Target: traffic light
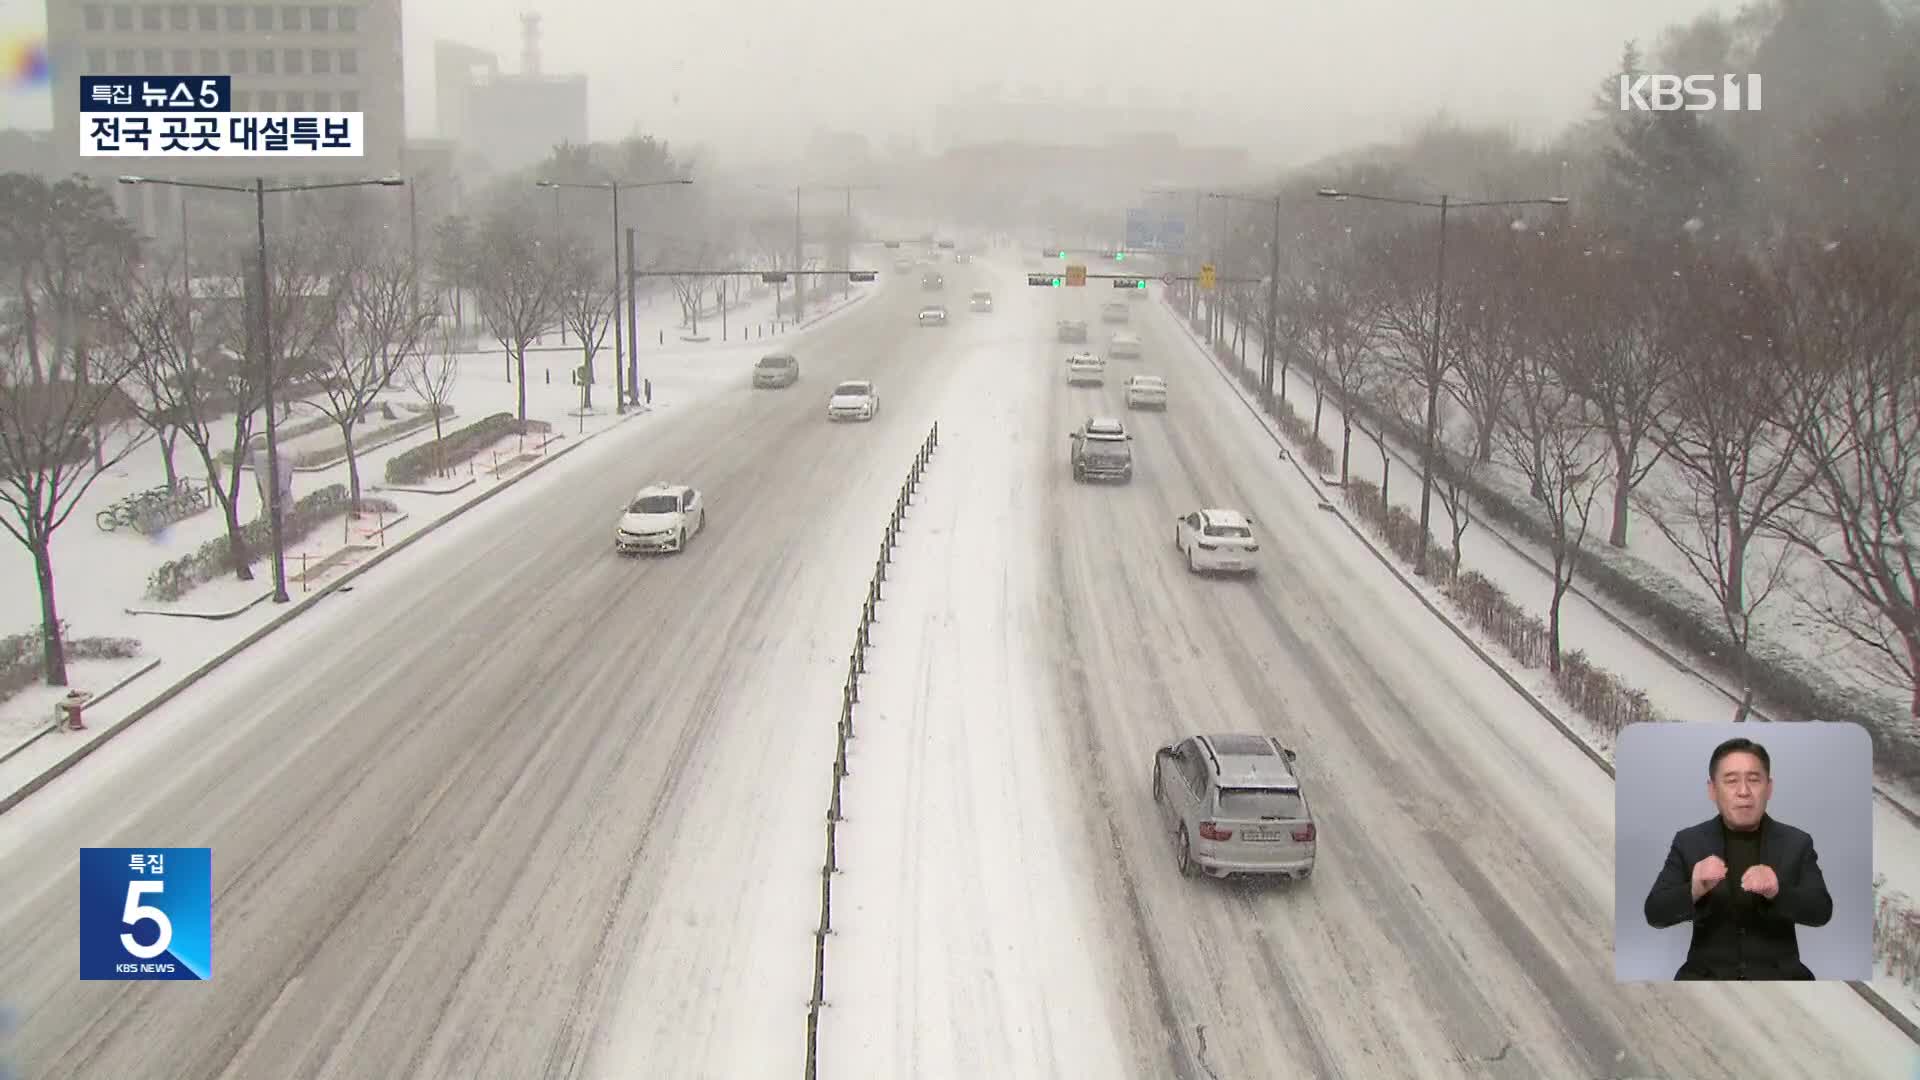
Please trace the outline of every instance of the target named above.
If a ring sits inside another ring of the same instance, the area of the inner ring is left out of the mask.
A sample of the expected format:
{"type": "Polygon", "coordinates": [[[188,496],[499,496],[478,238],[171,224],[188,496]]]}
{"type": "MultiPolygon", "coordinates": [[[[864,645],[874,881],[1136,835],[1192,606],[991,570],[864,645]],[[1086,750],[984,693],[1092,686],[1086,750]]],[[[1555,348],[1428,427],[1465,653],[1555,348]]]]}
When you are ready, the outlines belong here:
{"type": "Polygon", "coordinates": [[[1126,279],[1122,278],[1114,280],[1114,287],[1121,289],[1144,289],[1147,283],[1142,279],[1126,279]]]}
{"type": "Polygon", "coordinates": [[[1061,279],[1055,276],[1044,274],[1028,274],[1028,286],[1057,287],[1061,285],[1061,279]]]}
{"type": "Polygon", "coordinates": [[[1066,269],[1066,285],[1072,287],[1084,287],[1087,279],[1087,270],[1084,264],[1070,264],[1066,269]]]}
{"type": "Polygon", "coordinates": [[[1213,290],[1216,286],[1216,267],[1212,264],[1202,264],[1199,285],[1203,290],[1213,290]]]}
{"type": "Polygon", "coordinates": [[[1114,261],[1124,261],[1126,257],[1126,253],[1123,251],[1115,251],[1112,257],[1114,261]]]}
{"type": "Polygon", "coordinates": [[[862,283],[873,282],[876,278],[876,272],[872,271],[849,271],[849,280],[854,283],[862,283]]]}

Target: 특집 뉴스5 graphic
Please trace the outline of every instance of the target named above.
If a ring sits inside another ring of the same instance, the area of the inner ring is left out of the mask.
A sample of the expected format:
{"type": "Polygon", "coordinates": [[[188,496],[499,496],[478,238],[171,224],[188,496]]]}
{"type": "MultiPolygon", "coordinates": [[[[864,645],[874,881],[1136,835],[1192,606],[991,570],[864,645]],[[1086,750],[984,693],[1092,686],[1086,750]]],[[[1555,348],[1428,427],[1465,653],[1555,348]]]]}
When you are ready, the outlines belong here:
{"type": "Polygon", "coordinates": [[[81,848],[80,853],[80,979],[85,980],[207,980],[211,975],[211,848],[81,848]]]}

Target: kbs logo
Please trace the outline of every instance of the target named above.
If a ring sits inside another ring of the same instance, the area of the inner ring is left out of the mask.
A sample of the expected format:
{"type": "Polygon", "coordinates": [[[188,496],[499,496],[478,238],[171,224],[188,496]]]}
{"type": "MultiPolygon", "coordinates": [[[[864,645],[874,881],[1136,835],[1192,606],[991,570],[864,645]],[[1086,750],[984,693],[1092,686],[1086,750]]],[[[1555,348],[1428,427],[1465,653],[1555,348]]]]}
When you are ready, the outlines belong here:
{"type": "Polygon", "coordinates": [[[205,980],[211,977],[211,860],[209,848],[84,848],[80,850],[80,979],[85,980],[205,980]]]}
{"type": "Polygon", "coordinates": [[[1619,76],[1619,110],[1626,111],[1760,111],[1762,102],[1762,79],[1759,74],[1739,75],[1661,75],[1619,76]]]}

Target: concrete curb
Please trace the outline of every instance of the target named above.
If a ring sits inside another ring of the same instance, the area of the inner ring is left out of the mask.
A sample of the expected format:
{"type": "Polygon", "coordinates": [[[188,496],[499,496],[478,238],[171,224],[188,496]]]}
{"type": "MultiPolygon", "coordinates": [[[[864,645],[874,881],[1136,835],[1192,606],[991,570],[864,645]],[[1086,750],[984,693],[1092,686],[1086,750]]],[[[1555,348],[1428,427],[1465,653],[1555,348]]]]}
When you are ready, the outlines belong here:
{"type": "MultiPolygon", "coordinates": [[[[89,708],[112,695],[160,665],[162,661],[157,657],[152,659],[105,691],[93,697],[88,704],[89,708]]],[[[58,725],[50,721],[47,725],[34,734],[0,755],[1,764],[22,752],[41,738],[59,729],[58,725]]]]}
{"type": "Polygon", "coordinates": [[[477,482],[477,477],[470,477],[456,486],[442,490],[437,490],[413,487],[395,486],[371,486],[367,489],[372,492],[399,492],[422,495],[437,496],[453,494],[466,488],[477,482]]]}
{"type": "MultiPolygon", "coordinates": [[[[267,636],[299,617],[321,600],[440,528],[483,504],[578,447],[624,423],[624,419],[546,456],[529,468],[506,480],[390,547],[304,599],[292,603],[289,610],[255,630],[113,724],[98,737],[77,748],[17,790],[0,797],[0,815],[69,770],[113,738],[267,636]]],[[[643,414],[631,413],[626,419],[643,414]]]]}
{"type": "Polygon", "coordinates": [[[269,589],[242,605],[225,611],[203,612],[169,611],[150,608],[123,608],[125,614],[180,618],[193,618],[214,621],[230,619],[242,614],[270,598],[273,592],[269,589]]]}
{"type": "MultiPolygon", "coordinates": [[[[1180,314],[1162,299],[1162,303],[1191,342],[1207,356],[1211,370],[1233,390],[1236,397],[1260,424],[1262,430],[1285,454],[1286,458],[1307,485],[1356,538],[1431,613],[1535,710],[1613,780],[1617,776],[1611,763],[1508,672],[1504,666],[1484,650],[1462,627],[1435,605],[1379,547],[1326,496],[1314,477],[1297,461],[1281,435],[1275,431],[1257,405],[1180,314]]],[[[1920,1026],[1867,983],[1850,981],[1846,985],[1912,1041],[1920,1045],[1920,1026]]]]}

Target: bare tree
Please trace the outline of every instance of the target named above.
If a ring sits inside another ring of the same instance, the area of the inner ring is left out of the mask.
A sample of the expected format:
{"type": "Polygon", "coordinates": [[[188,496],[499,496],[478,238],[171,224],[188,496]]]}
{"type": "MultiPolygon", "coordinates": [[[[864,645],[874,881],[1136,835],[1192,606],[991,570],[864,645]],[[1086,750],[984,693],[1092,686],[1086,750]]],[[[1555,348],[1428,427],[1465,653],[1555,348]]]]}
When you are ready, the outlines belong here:
{"type": "Polygon", "coordinates": [[[1820,473],[1805,460],[1805,438],[1822,372],[1801,353],[1796,318],[1790,311],[1797,289],[1744,258],[1690,260],[1673,279],[1694,319],[1674,330],[1681,350],[1666,409],[1655,421],[1655,435],[1679,476],[1682,490],[1674,495],[1641,497],[1654,522],[1712,594],[1733,647],[1742,690],[1733,720],[1746,720],[1754,697],[1750,646],[1755,613],[1782,580],[1792,546],[1781,544],[1756,567],[1750,565],[1754,540],[1783,528],[1797,501],[1820,473]]]}
{"type": "Polygon", "coordinates": [[[1881,227],[1856,231],[1816,248],[1802,243],[1791,250],[1803,317],[1795,321],[1815,338],[1808,350],[1825,356],[1834,377],[1820,386],[1799,435],[1800,466],[1809,474],[1797,515],[1785,515],[1781,530],[1786,539],[1820,562],[1834,588],[1801,590],[1803,602],[1820,621],[1867,649],[1877,663],[1868,670],[1907,694],[1910,722],[1920,728],[1920,256],[1911,241],[1881,227]]]}
{"type": "MultiPolygon", "coordinates": [[[[210,489],[221,510],[237,579],[252,580],[250,560],[239,517],[240,484],[247,448],[262,399],[263,380],[247,354],[251,336],[244,328],[255,321],[230,302],[206,313],[201,323],[180,299],[177,285],[164,276],[141,276],[130,282],[121,300],[112,307],[116,328],[135,357],[136,375],[149,409],[167,415],[198,454],[210,489]],[[230,414],[231,428],[224,475],[216,441],[218,420],[230,414]],[[232,343],[236,324],[246,341],[237,350],[232,343]],[[195,349],[189,342],[203,342],[195,349]]],[[[238,282],[225,282],[230,296],[239,293],[238,282]]]]}
{"type": "Polygon", "coordinates": [[[1548,524],[1552,583],[1548,623],[1550,669],[1557,674],[1561,661],[1560,616],[1564,597],[1571,586],[1598,493],[1608,480],[1610,452],[1580,397],[1556,373],[1551,362],[1538,352],[1530,352],[1518,365],[1502,422],[1496,429],[1507,456],[1526,479],[1548,524]]]}
{"type": "MultiPolygon", "coordinates": [[[[681,307],[683,322],[690,327],[690,333],[696,337],[699,332],[699,318],[703,299],[708,287],[709,276],[701,274],[674,274],[668,277],[681,307]]],[[[700,240],[686,240],[675,245],[670,256],[682,269],[706,269],[708,260],[714,256],[709,244],[700,240]]]]}
{"type": "Polygon", "coordinates": [[[582,409],[592,409],[592,384],[595,377],[594,361],[613,323],[617,284],[600,259],[592,257],[586,244],[568,244],[560,261],[561,290],[558,304],[560,321],[580,340],[583,356],[582,409]]]}
{"type": "Polygon", "coordinates": [[[353,432],[377,397],[391,386],[403,358],[413,353],[427,328],[428,314],[419,308],[415,277],[406,253],[356,244],[343,250],[347,257],[333,275],[334,315],[315,344],[319,362],[313,373],[305,400],[333,422],[340,432],[348,463],[351,512],[357,512],[362,492],[353,432]]]}
{"type": "MultiPolygon", "coordinates": [[[[1320,365],[1322,374],[1316,386],[1331,381],[1341,412],[1340,484],[1348,483],[1354,413],[1363,388],[1367,363],[1379,336],[1378,299],[1363,276],[1364,267],[1356,260],[1346,259],[1323,266],[1306,287],[1302,301],[1307,306],[1301,320],[1304,338],[1320,365]]],[[[1316,402],[1315,431],[1318,435],[1319,407],[1316,402]]]]}
{"type": "Polygon", "coordinates": [[[1656,260],[1627,256],[1601,245],[1575,249],[1571,244],[1561,247],[1545,293],[1553,302],[1539,313],[1547,328],[1544,344],[1553,354],[1558,375],[1588,404],[1613,453],[1610,547],[1627,547],[1632,495],[1666,453],[1655,436],[1655,423],[1668,401],[1666,391],[1677,367],[1671,349],[1676,336],[1665,324],[1693,318],[1679,295],[1662,288],[1670,273],[1656,260]]]}
{"type": "Polygon", "coordinates": [[[1474,433],[1470,453],[1474,463],[1491,462],[1494,435],[1519,363],[1519,352],[1528,346],[1537,306],[1530,295],[1538,283],[1535,276],[1542,268],[1527,247],[1534,235],[1508,227],[1464,229],[1459,258],[1464,265],[1455,276],[1455,321],[1448,329],[1446,346],[1453,355],[1454,370],[1443,386],[1474,422],[1474,433]]]}
{"type": "Polygon", "coordinates": [[[1479,455],[1479,434],[1482,430],[1497,431],[1499,426],[1497,418],[1490,429],[1482,429],[1480,421],[1475,420],[1475,434],[1471,440],[1463,440],[1454,433],[1443,412],[1437,452],[1451,463],[1451,467],[1436,478],[1436,494],[1448,517],[1451,552],[1449,577],[1458,577],[1463,560],[1463,539],[1472,522],[1472,493],[1478,472],[1484,464],[1479,455]]]}
{"type": "Polygon", "coordinates": [[[1384,359],[1378,351],[1361,363],[1352,391],[1356,400],[1356,408],[1343,408],[1343,413],[1350,414],[1352,426],[1359,428],[1374,445],[1382,463],[1382,474],[1380,486],[1381,512],[1386,515],[1391,509],[1389,486],[1393,457],[1388,440],[1394,430],[1402,425],[1416,424],[1420,414],[1422,399],[1417,388],[1402,376],[1399,366],[1384,359]],[[1370,421],[1367,416],[1370,411],[1375,419],[1370,421]]]}
{"type": "Polygon", "coordinates": [[[40,601],[44,673],[49,685],[67,686],[65,644],[60,628],[51,545],[54,536],[100,474],[128,456],[146,437],[122,387],[134,369],[132,356],[102,323],[108,296],[138,258],[139,243],[102,191],[76,179],[49,184],[37,177],[15,173],[0,176],[0,293],[5,328],[0,335],[0,501],[10,513],[0,523],[32,555],[40,601]]]}
{"type": "Polygon", "coordinates": [[[484,255],[476,285],[476,297],[483,320],[508,355],[509,375],[518,384],[517,417],[523,425],[527,419],[526,349],[559,322],[561,287],[553,252],[536,238],[524,220],[503,213],[490,219],[482,229],[479,247],[484,255]]]}
{"type": "Polygon", "coordinates": [[[431,411],[434,423],[435,475],[445,475],[442,419],[450,412],[449,403],[459,371],[458,359],[459,333],[456,326],[443,318],[430,323],[430,330],[402,360],[400,376],[405,385],[423,400],[431,411]]]}
{"type": "Polygon", "coordinates": [[[1381,314],[1387,344],[1393,349],[1402,375],[1422,392],[1426,414],[1415,427],[1421,433],[1422,491],[1416,566],[1424,567],[1440,397],[1446,394],[1460,355],[1456,349],[1434,347],[1435,319],[1457,323],[1457,317],[1443,306],[1436,316],[1436,276],[1429,271],[1438,256],[1439,231],[1421,227],[1400,230],[1373,248],[1382,297],[1381,314]]]}

